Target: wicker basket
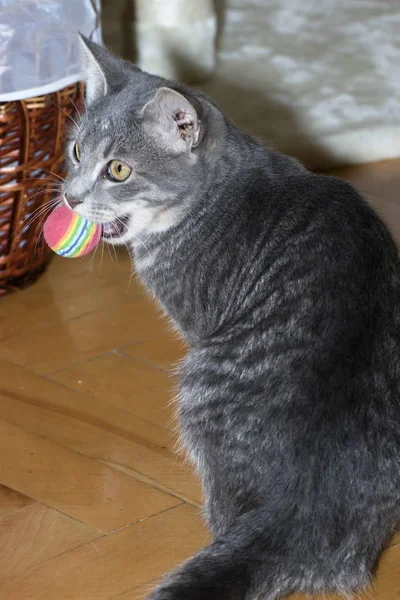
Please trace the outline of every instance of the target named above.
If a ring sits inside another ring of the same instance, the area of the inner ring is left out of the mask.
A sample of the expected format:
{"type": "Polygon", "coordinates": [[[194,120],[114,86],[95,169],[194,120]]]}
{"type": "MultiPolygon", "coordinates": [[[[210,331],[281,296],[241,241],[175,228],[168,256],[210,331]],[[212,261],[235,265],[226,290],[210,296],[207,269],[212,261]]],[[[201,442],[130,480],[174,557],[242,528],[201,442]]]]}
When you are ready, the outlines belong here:
{"type": "Polygon", "coordinates": [[[46,247],[41,234],[45,213],[44,205],[57,197],[56,182],[64,175],[63,150],[66,130],[82,101],[82,87],[78,84],[74,84],[54,93],[25,100],[0,103],[0,295],[30,285],[45,269],[51,258],[51,254],[46,247]]]}

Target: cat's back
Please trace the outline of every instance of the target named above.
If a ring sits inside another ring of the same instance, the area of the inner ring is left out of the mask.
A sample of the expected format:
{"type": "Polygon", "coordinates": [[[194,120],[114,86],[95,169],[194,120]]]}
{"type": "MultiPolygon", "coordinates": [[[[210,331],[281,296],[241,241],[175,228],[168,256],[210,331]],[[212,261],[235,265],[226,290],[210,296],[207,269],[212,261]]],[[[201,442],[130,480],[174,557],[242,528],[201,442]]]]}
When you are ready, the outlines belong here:
{"type": "MultiPolygon", "coordinates": [[[[332,176],[306,174],[273,182],[277,225],[271,235],[281,249],[283,241],[289,263],[288,276],[292,268],[297,273],[311,270],[315,277],[315,301],[328,293],[330,297],[340,299],[340,289],[344,298],[364,303],[365,310],[370,306],[377,309],[376,302],[380,302],[381,312],[390,301],[389,310],[394,314],[397,310],[397,304],[394,300],[400,290],[400,264],[397,247],[388,228],[374,209],[349,183],[332,176]]],[[[274,259],[279,257],[274,252],[274,259]]]]}
{"type": "MultiPolygon", "coordinates": [[[[390,232],[376,213],[352,186],[338,178],[305,173],[267,178],[259,173],[241,186],[236,227],[226,227],[226,239],[221,245],[221,263],[227,254],[233,268],[224,270],[224,290],[217,272],[209,285],[214,291],[212,308],[219,314],[219,324],[211,334],[199,342],[193,354],[193,372],[197,371],[198,361],[218,372],[219,364],[232,364],[231,377],[243,380],[244,374],[262,390],[267,379],[275,378],[277,388],[282,389],[293,386],[306,398],[314,397],[313,389],[324,390],[325,397],[338,398],[330,392],[343,384],[347,387],[346,398],[350,395],[348,382],[357,382],[358,390],[370,385],[369,376],[374,370],[386,373],[398,393],[400,382],[399,364],[400,356],[400,266],[396,247],[390,232]]],[[[363,401],[359,391],[353,395],[363,401]]]]}
{"type": "MultiPolygon", "coordinates": [[[[237,204],[235,215],[235,227],[227,223],[225,229],[225,240],[221,244],[221,254],[234,255],[240,277],[232,269],[232,279],[229,284],[239,298],[234,309],[240,317],[242,307],[251,309],[252,304],[260,306],[263,296],[267,304],[271,294],[276,293],[281,303],[286,301],[291,306],[294,297],[309,299],[315,313],[329,301],[333,303],[362,303],[365,312],[381,302],[381,313],[389,302],[391,312],[397,311],[393,299],[400,291],[400,265],[396,245],[387,227],[371,206],[350,184],[336,177],[312,174],[307,172],[269,177],[260,171],[253,171],[248,178],[234,182],[232,198],[237,204]]],[[[260,312],[268,313],[266,304],[260,312]]],[[[293,306],[294,313],[302,305],[293,306]]]]}
{"type": "Polygon", "coordinates": [[[372,207],[352,185],[340,178],[328,175],[316,175],[307,171],[273,175],[266,173],[259,169],[250,172],[248,177],[238,176],[232,183],[232,195],[239,201],[239,211],[248,218],[251,214],[251,224],[258,231],[264,230],[282,239],[301,232],[305,233],[311,228],[317,235],[329,234],[330,239],[341,233],[343,243],[361,243],[367,239],[378,248],[392,253],[395,249],[393,240],[386,226],[372,207]],[[353,233],[346,239],[347,234],[353,233]]]}

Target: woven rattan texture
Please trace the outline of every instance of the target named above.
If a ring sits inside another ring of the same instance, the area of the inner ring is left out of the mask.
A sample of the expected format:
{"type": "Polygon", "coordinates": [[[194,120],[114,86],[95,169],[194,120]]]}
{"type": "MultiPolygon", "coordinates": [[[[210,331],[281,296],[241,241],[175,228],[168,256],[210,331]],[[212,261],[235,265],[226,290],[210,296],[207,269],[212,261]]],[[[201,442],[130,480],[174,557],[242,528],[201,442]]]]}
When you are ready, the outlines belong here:
{"type": "Polygon", "coordinates": [[[66,133],[82,101],[82,90],[78,83],[54,93],[21,101],[0,103],[0,294],[30,285],[46,267],[50,259],[51,255],[44,242],[42,234],[43,222],[46,215],[44,205],[57,197],[59,191],[56,184],[64,174],[63,149],[66,133]]]}

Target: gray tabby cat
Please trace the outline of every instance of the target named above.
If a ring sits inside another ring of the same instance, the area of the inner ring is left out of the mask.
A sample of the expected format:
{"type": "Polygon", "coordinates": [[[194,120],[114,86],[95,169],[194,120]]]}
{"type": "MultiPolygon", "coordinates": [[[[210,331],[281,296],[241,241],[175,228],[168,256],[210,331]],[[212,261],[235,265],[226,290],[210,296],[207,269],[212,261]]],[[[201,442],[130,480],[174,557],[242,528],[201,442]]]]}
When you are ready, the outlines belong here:
{"type": "Polygon", "coordinates": [[[333,177],[312,175],[296,161],[269,150],[236,129],[207,97],[182,85],[144,73],[87,40],[82,40],[87,86],[87,111],[68,144],[69,171],[64,188],[66,202],[84,217],[105,224],[103,237],[111,244],[128,244],[139,275],[192,348],[180,368],[179,414],[184,445],[201,478],[206,498],[206,516],[215,541],[169,576],[152,595],[152,600],[274,599],[292,592],[351,591],[367,586],[381,551],[400,519],[400,270],[396,247],[386,227],[352,187],[333,177]]]}

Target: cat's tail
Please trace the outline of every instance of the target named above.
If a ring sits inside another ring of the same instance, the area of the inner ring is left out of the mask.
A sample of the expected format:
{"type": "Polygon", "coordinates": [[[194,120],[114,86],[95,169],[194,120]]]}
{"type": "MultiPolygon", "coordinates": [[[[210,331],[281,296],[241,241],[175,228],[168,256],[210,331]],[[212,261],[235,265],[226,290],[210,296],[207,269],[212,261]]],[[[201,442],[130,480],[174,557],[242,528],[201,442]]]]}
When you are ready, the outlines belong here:
{"type": "Polygon", "coordinates": [[[153,594],[150,600],[243,600],[261,595],[271,599],[291,593],[294,589],[288,573],[283,572],[288,561],[286,554],[288,540],[284,538],[286,531],[278,532],[275,524],[272,535],[268,532],[268,524],[262,511],[255,510],[245,514],[227,529],[225,533],[173,572],[153,594]]]}
{"type": "Polygon", "coordinates": [[[365,588],[369,583],[372,569],[382,545],[378,531],[374,542],[369,548],[364,543],[371,531],[366,531],[366,536],[360,536],[359,545],[352,541],[353,554],[349,553],[348,539],[342,540],[345,546],[331,547],[329,552],[317,554],[317,559],[310,547],[321,547],[322,542],[311,523],[299,524],[299,515],[282,513],[274,519],[267,507],[251,511],[241,516],[218,538],[171,574],[151,596],[151,600],[250,600],[256,598],[272,600],[297,592],[317,593],[330,591],[344,594],[365,588]]]}

